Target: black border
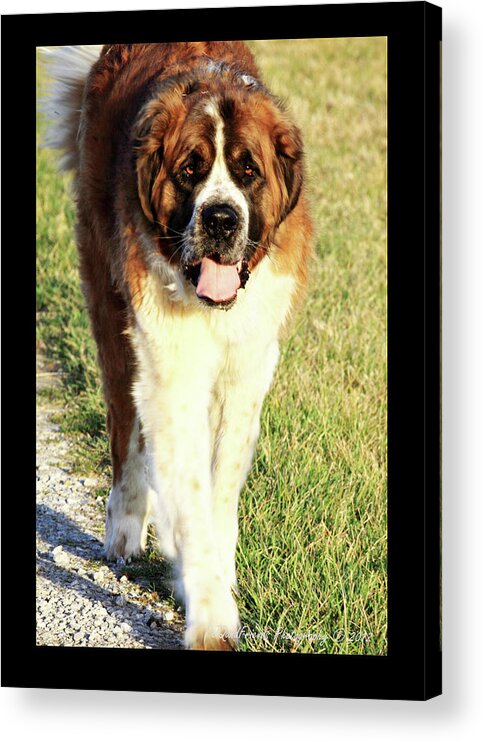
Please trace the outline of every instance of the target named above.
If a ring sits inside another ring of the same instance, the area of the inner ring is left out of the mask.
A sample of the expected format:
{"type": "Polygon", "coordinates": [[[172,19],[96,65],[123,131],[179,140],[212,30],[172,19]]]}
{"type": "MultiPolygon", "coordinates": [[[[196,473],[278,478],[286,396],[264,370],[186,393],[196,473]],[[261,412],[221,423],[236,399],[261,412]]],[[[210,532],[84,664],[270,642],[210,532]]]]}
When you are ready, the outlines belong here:
{"type": "Polygon", "coordinates": [[[2,376],[4,433],[2,575],[2,682],[3,686],[240,694],[425,700],[441,693],[440,580],[440,359],[440,68],[441,8],[424,2],[370,4],[231,8],[11,16],[2,17],[3,159],[3,303],[2,326],[7,351],[2,376]],[[27,451],[35,461],[35,341],[34,308],[35,259],[35,48],[42,45],[246,38],[315,38],[354,36],[388,36],[388,306],[389,602],[388,653],[387,657],[294,654],[166,652],[144,650],[35,647],[35,573],[29,548],[35,533],[34,491],[35,467],[25,465],[26,476],[12,478],[8,458],[27,451]],[[16,554],[11,573],[10,555],[16,554]]]}

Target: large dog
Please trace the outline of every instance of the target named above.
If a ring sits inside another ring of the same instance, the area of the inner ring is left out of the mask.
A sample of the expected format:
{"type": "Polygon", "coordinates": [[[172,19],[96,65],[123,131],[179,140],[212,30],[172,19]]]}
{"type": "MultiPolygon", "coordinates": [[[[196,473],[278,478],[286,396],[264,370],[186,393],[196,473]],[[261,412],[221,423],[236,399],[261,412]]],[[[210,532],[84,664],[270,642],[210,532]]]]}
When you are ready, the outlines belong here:
{"type": "Polygon", "coordinates": [[[107,507],[105,547],[108,559],[138,556],[145,548],[148,525],[154,523],[162,551],[178,565],[180,590],[186,606],[186,647],[196,649],[229,649],[235,645],[240,622],[234,597],[238,498],[252,461],[259,430],[260,412],[277,364],[279,332],[306,284],[312,230],[303,189],[302,138],[281,104],[264,86],[251,53],[241,41],[64,47],[49,53],[54,84],[48,103],[52,122],[49,144],[64,151],[63,167],[73,170],[78,219],[77,236],[82,280],[102,372],[114,477],[107,507]]]}

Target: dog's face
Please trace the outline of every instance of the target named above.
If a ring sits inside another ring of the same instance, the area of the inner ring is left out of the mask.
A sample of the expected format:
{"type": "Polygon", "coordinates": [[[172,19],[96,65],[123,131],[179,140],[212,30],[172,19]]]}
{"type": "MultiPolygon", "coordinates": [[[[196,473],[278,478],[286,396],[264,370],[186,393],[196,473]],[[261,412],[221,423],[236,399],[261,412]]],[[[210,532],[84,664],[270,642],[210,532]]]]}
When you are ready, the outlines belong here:
{"type": "Polygon", "coordinates": [[[274,231],[296,204],[302,181],[302,154],[299,131],[286,120],[277,102],[252,78],[226,70],[215,78],[207,72],[205,79],[178,80],[162,88],[156,98],[146,105],[138,122],[136,148],[137,193],[144,216],[149,222],[152,232],[158,236],[159,249],[172,266],[177,266],[186,281],[192,283],[199,300],[214,306],[228,309],[236,299],[238,289],[244,287],[252,270],[268,251],[274,231]]]}

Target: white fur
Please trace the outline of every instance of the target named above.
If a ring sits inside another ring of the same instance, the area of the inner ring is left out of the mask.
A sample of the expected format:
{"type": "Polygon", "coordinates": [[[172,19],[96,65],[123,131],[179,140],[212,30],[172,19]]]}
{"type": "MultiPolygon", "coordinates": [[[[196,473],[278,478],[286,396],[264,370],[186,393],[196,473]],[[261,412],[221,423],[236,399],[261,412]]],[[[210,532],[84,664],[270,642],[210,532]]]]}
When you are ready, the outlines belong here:
{"type": "MultiPolygon", "coordinates": [[[[185,601],[187,622],[186,643],[190,646],[224,634],[235,637],[240,623],[232,591],[236,584],[235,565],[238,496],[249,470],[259,432],[259,419],[264,397],[270,386],[278,357],[278,332],[289,310],[294,283],[291,277],[279,273],[266,257],[253,272],[246,291],[240,290],[237,302],[231,311],[209,310],[171,301],[161,276],[149,273],[143,285],[143,301],[137,312],[132,336],[138,363],[138,375],[134,387],[134,396],[146,440],[152,487],[158,494],[155,519],[161,542],[172,546],[179,569],[179,587],[185,601]]],[[[117,531],[125,529],[123,513],[117,511],[117,531]]]]}
{"type": "Polygon", "coordinates": [[[237,213],[239,220],[236,239],[241,248],[245,246],[248,236],[249,209],[245,195],[232,179],[229,169],[225,160],[224,147],[225,142],[224,133],[224,124],[216,105],[213,101],[208,101],[205,106],[205,111],[214,119],[216,128],[215,139],[215,157],[208,177],[202,188],[196,197],[190,222],[187,226],[185,233],[185,246],[183,252],[183,261],[190,263],[195,256],[193,249],[196,238],[197,231],[201,230],[202,213],[204,208],[209,204],[218,203],[227,204],[233,207],[237,213]]]}
{"type": "Polygon", "coordinates": [[[215,147],[215,158],[208,179],[199,194],[195,202],[194,213],[206,203],[210,201],[232,202],[241,208],[245,233],[242,237],[246,237],[246,232],[248,225],[248,207],[246,199],[243,193],[234,183],[226,163],[224,153],[224,127],[222,118],[212,102],[206,105],[207,110],[215,120],[216,124],[215,147]]]}
{"type": "Polygon", "coordinates": [[[107,508],[105,543],[106,555],[110,560],[119,556],[130,557],[139,555],[146,547],[148,524],[156,518],[155,514],[157,503],[157,496],[149,486],[149,479],[146,458],[144,452],[139,450],[139,423],[136,419],[130,438],[127,458],[123,465],[121,481],[112,487],[108,501],[107,508]]]}
{"type": "Polygon", "coordinates": [[[102,49],[102,45],[79,45],[53,48],[40,47],[41,59],[47,74],[47,79],[42,91],[40,103],[40,110],[48,117],[49,123],[43,142],[43,146],[64,150],[64,154],[60,161],[61,169],[69,169],[75,165],[75,158],[68,149],[71,136],[70,126],[74,125],[78,131],[81,118],[81,104],[83,87],[92,66],[98,59],[102,49]],[[78,99],[77,108],[73,108],[73,101],[78,99]]]}

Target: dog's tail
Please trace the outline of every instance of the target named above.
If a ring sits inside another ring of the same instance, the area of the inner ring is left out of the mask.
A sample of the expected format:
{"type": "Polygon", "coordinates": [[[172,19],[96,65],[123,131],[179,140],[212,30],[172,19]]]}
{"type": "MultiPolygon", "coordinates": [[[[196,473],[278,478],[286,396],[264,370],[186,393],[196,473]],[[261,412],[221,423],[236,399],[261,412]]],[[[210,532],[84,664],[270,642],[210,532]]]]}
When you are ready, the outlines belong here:
{"type": "Polygon", "coordinates": [[[42,85],[42,91],[39,108],[47,117],[47,127],[42,142],[43,146],[62,150],[62,155],[59,164],[62,170],[78,169],[79,160],[78,140],[80,132],[81,115],[85,84],[91,68],[100,56],[102,45],[84,45],[40,49],[41,62],[45,78],[42,85]]]}

